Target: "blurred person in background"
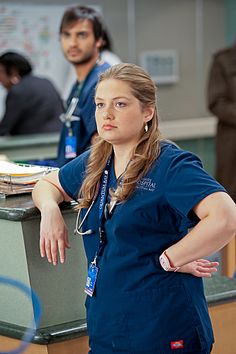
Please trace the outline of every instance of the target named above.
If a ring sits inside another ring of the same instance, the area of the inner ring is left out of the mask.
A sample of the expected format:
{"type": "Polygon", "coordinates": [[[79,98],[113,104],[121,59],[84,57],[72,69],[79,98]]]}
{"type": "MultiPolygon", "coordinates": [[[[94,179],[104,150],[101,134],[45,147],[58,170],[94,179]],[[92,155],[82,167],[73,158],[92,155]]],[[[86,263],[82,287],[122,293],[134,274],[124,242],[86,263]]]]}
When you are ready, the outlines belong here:
{"type": "Polygon", "coordinates": [[[218,119],[216,139],[216,170],[215,177],[227,190],[236,203],[236,180],[235,176],[236,172],[236,44],[231,47],[219,51],[214,55],[210,71],[208,86],[208,108],[218,119]]]}
{"type": "MultiPolygon", "coordinates": [[[[100,49],[100,59],[105,62],[112,66],[113,65],[121,63],[122,61],[113,51],[113,46],[112,42],[111,37],[108,31],[104,26],[103,28],[103,36],[102,45],[100,49]]],[[[67,97],[71,89],[71,87],[76,79],[74,68],[70,67],[68,73],[67,79],[65,84],[64,89],[63,97],[67,97]]]]}
{"type": "Polygon", "coordinates": [[[13,135],[32,134],[58,132],[61,128],[61,123],[58,117],[64,112],[63,104],[58,92],[51,82],[47,79],[38,77],[32,74],[32,65],[24,56],[16,52],[10,51],[0,55],[0,83],[8,92],[6,97],[5,108],[5,112],[0,123],[0,136],[13,135]]]}
{"type": "Polygon", "coordinates": [[[108,68],[109,64],[100,60],[100,51],[103,44],[103,24],[99,13],[92,8],[81,6],[68,7],[62,18],[60,28],[60,39],[62,50],[66,59],[72,64],[75,72],[75,81],[67,100],[67,111],[62,119],[63,123],[58,150],[58,159],[57,161],[59,168],[86,150],[91,144],[92,140],[96,133],[95,112],[94,94],[99,74],[108,68]]]}

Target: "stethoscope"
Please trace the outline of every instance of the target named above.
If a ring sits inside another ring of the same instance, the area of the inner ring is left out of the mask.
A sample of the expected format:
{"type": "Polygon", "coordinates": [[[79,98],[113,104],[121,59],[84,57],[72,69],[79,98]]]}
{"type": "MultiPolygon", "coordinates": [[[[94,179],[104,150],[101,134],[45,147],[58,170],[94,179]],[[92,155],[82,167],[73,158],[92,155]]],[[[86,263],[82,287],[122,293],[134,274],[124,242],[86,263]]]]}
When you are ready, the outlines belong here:
{"type": "MultiPolygon", "coordinates": [[[[121,186],[123,178],[125,171],[122,175],[120,180],[119,185],[109,203],[106,203],[106,199],[108,183],[108,176],[110,167],[111,157],[107,160],[107,164],[103,177],[101,184],[101,198],[99,206],[99,222],[100,224],[99,229],[101,229],[102,219],[103,221],[103,216],[104,216],[106,220],[111,217],[112,214],[115,207],[116,206],[118,201],[116,197],[116,191],[117,193],[119,187],[121,186]]],[[[80,223],[80,218],[81,208],[79,211],[77,215],[75,228],[74,231],[74,235],[78,235],[82,236],[86,235],[90,235],[95,232],[91,229],[89,229],[85,231],[80,231],[86,219],[91,211],[98,196],[100,192],[100,181],[96,186],[95,194],[90,205],[87,210],[83,218],[80,223]]]]}
{"type": "MultiPolygon", "coordinates": [[[[80,218],[81,208],[79,211],[77,215],[75,228],[74,231],[74,235],[84,236],[85,235],[89,235],[93,233],[94,231],[91,229],[89,229],[85,231],[84,232],[80,231],[94,204],[98,196],[99,192],[99,186],[100,184],[98,183],[95,194],[92,201],[83,218],[80,223],[80,218]]],[[[113,211],[115,207],[118,203],[116,198],[114,198],[110,201],[111,202],[106,204],[104,214],[105,212],[105,219],[108,219],[108,216],[111,216],[113,211]]]]}
{"type": "Polygon", "coordinates": [[[98,197],[100,184],[98,183],[96,187],[96,189],[95,194],[90,205],[85,214],[81,222],[79,222],[80,220],[81,208],[77,214],[76,223],[74,231],[74,235],[78,235],[82,236],[85,235],[89,235],[93,233],[92,229],[89,229],[85,231],[84,232],[80,231],[83,225],[91,210],[97,198],[98,197]]]}

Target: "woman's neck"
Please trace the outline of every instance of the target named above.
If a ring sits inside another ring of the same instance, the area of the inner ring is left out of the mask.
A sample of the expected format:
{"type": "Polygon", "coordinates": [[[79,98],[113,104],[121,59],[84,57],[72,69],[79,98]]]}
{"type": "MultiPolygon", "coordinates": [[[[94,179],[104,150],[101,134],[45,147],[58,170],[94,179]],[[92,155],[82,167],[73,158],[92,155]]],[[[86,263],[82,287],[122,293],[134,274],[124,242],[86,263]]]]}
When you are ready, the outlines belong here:
{"type": "Polygon", "coordinates": [[[114,148],[114,166],[115,174],[117,178],[121,176],[125,171],[129,163],[133,153],[133,148],[132,150],[126,149],[114,148]]]}

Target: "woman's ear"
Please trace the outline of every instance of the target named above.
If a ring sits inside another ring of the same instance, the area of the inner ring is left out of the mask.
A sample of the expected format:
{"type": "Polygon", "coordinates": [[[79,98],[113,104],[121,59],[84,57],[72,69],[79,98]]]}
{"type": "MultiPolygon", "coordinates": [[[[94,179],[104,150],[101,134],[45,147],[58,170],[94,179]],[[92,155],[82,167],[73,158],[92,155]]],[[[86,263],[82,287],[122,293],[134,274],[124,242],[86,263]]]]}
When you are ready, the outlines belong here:
{"type": "Polygon", "coordinates": [[[152,119],[154,115],[155,109],[155,107],[154,106],[150,106],[146,108],[145,107],[144,116],[144,122],[146,123],[152,119]]]}

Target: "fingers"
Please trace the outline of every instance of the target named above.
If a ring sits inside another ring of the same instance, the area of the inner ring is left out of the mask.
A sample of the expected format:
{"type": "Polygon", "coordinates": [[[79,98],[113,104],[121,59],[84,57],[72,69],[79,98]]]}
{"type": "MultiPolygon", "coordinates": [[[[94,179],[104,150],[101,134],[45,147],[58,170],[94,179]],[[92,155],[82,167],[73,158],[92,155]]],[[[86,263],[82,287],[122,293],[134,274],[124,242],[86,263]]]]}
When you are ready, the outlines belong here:
{"type": "Polygon", "coordinates": [[[64,264],[66,257],[65,252],[65,248],[70,248],[70,245],[68,241],[60,240],[56,241],[52,240],[49,240],[42,238],[40,240],[40,253],[41,257],[46,257],[49,263],[53,263],[53,265],[57,265],[58,263],[58,256],[59,254],[60,263],[64,264]]]}
{"type": "Polygon", "coordinates": [[[206,267],[208,268],[204,267],[197,267],[197,268],[196,270],[202,273],[208,272],[209,273],[213,273],[217,272],[217,268],[215,267],[206,267]]]}
{"type": "Polygon", "coordinates": [[[45,249],[45,242],[43,241],[46,241],[42,238],[40,238],[40,254],[42,258],[45,257],[46,254],[45,249]]]}
{"type": "MultiPolygon", "coordinates": [[[[53,260],[51,249],[51,240],[47,240],[46,238],[45,243],[45,250],[46,256],[48,260],[49,263],[52,263],[52,258],[53,260]]],[[[55,263],[55,259],[54,257],[54,261],[55,263]]]]}
{"type": "Polygon", "coordinates": [[[211,277],[213,273],[217,272],[217,268],[219,264],[218,262],[214,262],[204,259],[198,259],[198,260],[191,262],[182,266],[178,271],[178,272],[187,273],[191,274],[197,277],[207,277],[207,278],[211,277]]]}
{"type": "Polygon", "coordinates": [[[207,278],[209,278],[213,275],[209,273],[204,273],[196,272],[196,274],[193,274],[197,277],[201,277],[202,279],[202,277],[207,278]]]}
{"type": "Polygon", "coordinates": [[[208,265],[215,266],[213,267],[219,266],[219,262],[215,261],[211,261],[206,259],[199,259],[195,261],[200,264],[200,262],[203,266],[203,264],[208,265]]]}
{"type": "Polygon", "coordinates": [[[196,274],[194,274],[198,277],[206,277],[208,278],[212,276],[212,274],[216,273],[217,271],[217,266],[220,264],[217,262],[213,262],[209,261],[205,262],[205,260],[200,260],[196,261],[196,274]]]}
{"type": "Polygon", "coordinates": [[[57,265],[58,261],[58,245],[57,241],[51,241],[50,253],[52,261],[52,262],[54,266],[57,265]]]}
{"type": "Polygon", "coordinates": [[[59,240],[58,243],[58,249],[59,253],[60,261],[62,264],[65,262],[65,249],[66,245],[64,241],[63,240],[59,240]]]}
{"type": "Polygon", "coordinates": [[[201,268],[201,270],[205,270],[206,272],[206,270],[214,272],[217,271],[217,267],[219,266],[219,262],[214,261],[216,262],[208,261],[206,263],[206,260],[202,261],[204,260],[197,260],[196,263],[196,267],[201,268]]]}

